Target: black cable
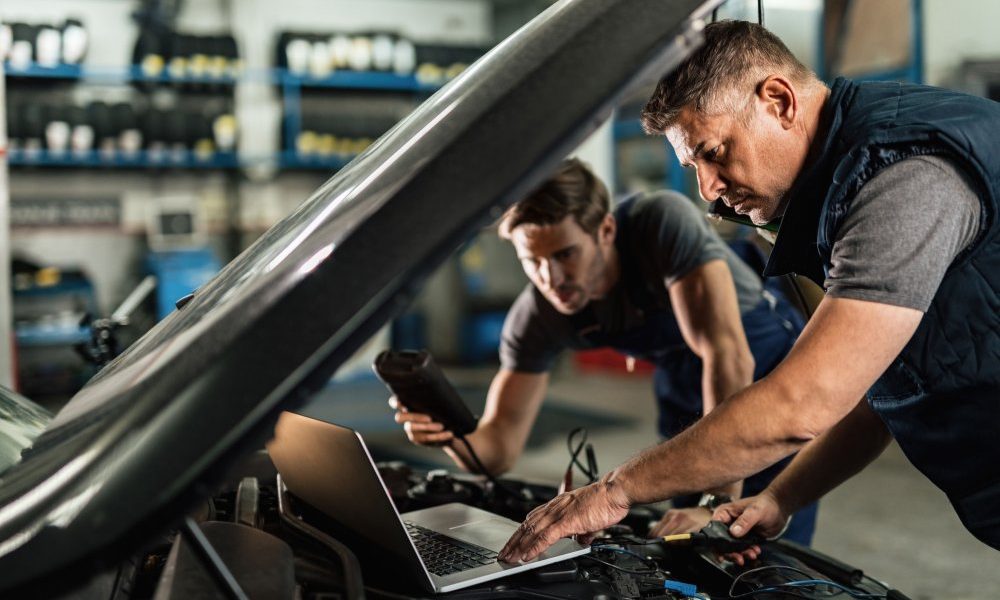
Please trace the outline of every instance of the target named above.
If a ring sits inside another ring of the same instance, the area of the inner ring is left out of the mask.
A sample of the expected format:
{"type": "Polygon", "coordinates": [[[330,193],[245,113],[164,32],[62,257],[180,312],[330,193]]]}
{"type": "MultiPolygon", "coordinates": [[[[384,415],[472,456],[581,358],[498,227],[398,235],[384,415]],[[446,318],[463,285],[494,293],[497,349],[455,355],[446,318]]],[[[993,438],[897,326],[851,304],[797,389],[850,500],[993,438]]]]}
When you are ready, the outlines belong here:
{"type": "Polygon", "coordinates": [[[249,600],[247,596],[233,574],[219,555],[203,532],[191,517],[186,517],[182,523],[181,528],[184,538],[195,555],[212,577],[216,585],[226,596],[235,600],[249,600]]]}
{"type": "Polygon", "coordinates": [[[794,598],[802,598],[808,600],[816,600],[816,595],[809,593],[795,590],[794,588],[787,589],[773,586],[759,588],[748,592],[729,596],[730,599],[752,598],[760,594],[777,594],[790,596],[794,598]]]}
{"type": "MultiPolygon", "coordinates": [[[[584,465],[579,459],[580,454],[586,448],[589,460],[593,453],[592,445],[586,443],[588,434],[587,430],[582,427],[578,427],[569,432],[567,439],[567,446],[571,459],[567,471],[571,470],[574,465],[587,477],[590,484],[598,480],[596,470],[584,465]],[[581,434],[583,435],[574,448],[574,438],[581,434]]],[[[596,467],[596,459],[594,463],[596,467]]]]}
{"type": "Polygon", "coordinates": [[[592,551],[608,551],[623,554],[634,557],[643,563],[647,568],[651,569],[655,572],[660,572],[661,570],[655,560],[649,557],[646,557],[634,551],[604,542],[595,542],[591,546],[592,551]]]}
{"type": "Polygon", "coordinates": [[[663,539],[659,537],[655,538],[641,538],[630,536],[619,536],[600,538],[594,541],[595,544],[611,544],[637,546],[659,544],[663,542],[663,539]]]}
{"type": "Polygon", "coordinates": [[[512,489],[508,487],[493,476],[489,470],[482,463],[472,446],[464,436],[456,436],[465,446],[479,473],[483,475],[493,484],[495,489],[501,490],[518,500],[523,500],[525,499],[521,492],[512,489]]]}
{"type": "Polygon", "coordinates": [[[599,470],[597,464],[596,455],[592,444],[587,444],[586,449],[586,454],[588,469],[590,475],[591,483],[595,482],[598,478],[599,470]]]}
{"type": "Polygon", "coordinates": [[[825,597],[832,597],[847,594],[854,598],[865,599],[885,599],[887,594],[873,594],[861,591],[854,591],[849,587],[830,580],[818,579],[811,574],[796,567],[788,565],[767,565],[745,571],[734,578],[728,592],[728,597],[732,599],[741,598],[749,598],[759,594],[770,593],[784,594],[804,598],[814,598],[818,595],[825,597]],[[747,581],[741,581],[749,576],[767,571],[783,571],[781,570],[793,572],[806,578],[801,580],[790,579],[781,583],[769,584],[759,583],[755,585],[762,586],[744,593],[733,594],[738,583],[751,584],[747,581]],[[814,589],[808,597],[794,589],[797,587],[826,587],[833,589],[825,593],[814,589]]]}
{"type": "MultiPolygon", "coordinates": [[[[740,580],[746,578],[751,575],[753,575],[767,571],[777,571],[781,570],[790,571],[809,579],[813,578],[813,575],[803,570],[793,566],[787,565],[767,565],[749,569],[737,575],[734,579],[730,588],[729,593],[731,598],[737,584],[741,582],[740,580]]],[[[751,582],[742,582],[750,586],[751,582]]],[[[764,585],[759,583],[757,585],[764,585]]]]}
{"type": "Polygon", "coordinates": [[[654,570],[647,569],[645,570],[637,570],[627,569],[589,555],[585,555],[580,558],[594,561],[619,571],[635,575],[650,575],[658,573],[660,569],[654,570]]]}
{"type": "Polygon", "coordinates": [[[764,22],[764,15],[763,0],[758,0],[757,5],[758,3],[758,24],[763,27],[765,23],[764,22]]]}

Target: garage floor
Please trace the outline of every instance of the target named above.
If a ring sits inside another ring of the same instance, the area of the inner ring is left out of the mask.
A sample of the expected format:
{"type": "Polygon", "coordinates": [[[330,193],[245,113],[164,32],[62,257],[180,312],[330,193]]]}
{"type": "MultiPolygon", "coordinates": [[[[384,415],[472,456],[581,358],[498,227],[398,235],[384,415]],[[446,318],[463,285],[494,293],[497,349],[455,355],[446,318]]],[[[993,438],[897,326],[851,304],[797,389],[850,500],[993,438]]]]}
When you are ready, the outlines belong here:
{"type": "MultiPolygon", "coordinates": [[[[943,494],[912,467],[894,444],[882,457],[862,473],[830,494],[821,504],[815,547],[895,586],[915,600],[995,600],[1000,597],[1000,555],[971,536],[962,527],[943,494]]],[[[590,432],[602,472],[610,469],[638,449],[656,443],[654,424],[655,409],[648,379],[640,376],[555,375],[544,411],[558,410],[567,431],[574,426],[572,414],[560,409],[571,407],[594,422],[594,415],[605,415],[618,426],[597,428],[590,432]]],[[[523,477],[556,483],[568,460],[564,437],[549,435],[528,449],[514,473],[523,477]]],[[[450,373],[456,385],[485,385],[493,372],[475,370],[450,373]]],[[[416,451],[429,460],[441,458],[439,450],[416,451]]],[[[398,431],[371,434],[387,442],[398,436],[398,431]]],[[[416,449],[405,448],[407,455],[416,449]]]]}

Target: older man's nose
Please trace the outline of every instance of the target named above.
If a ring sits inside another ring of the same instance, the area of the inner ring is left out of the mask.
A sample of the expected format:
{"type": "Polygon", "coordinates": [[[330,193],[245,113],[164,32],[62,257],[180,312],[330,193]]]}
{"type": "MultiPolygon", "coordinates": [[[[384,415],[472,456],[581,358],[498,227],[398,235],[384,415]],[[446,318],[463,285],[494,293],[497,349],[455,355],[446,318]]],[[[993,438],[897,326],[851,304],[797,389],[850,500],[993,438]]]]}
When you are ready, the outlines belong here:
{"type": "Polygon", "coordinates": [[[726,193],[727,189],[727,185],[716,169],[709,167],[698,167],[697,174],[700,195],[705,200],[710,202],[715,200],[726,193]]]}

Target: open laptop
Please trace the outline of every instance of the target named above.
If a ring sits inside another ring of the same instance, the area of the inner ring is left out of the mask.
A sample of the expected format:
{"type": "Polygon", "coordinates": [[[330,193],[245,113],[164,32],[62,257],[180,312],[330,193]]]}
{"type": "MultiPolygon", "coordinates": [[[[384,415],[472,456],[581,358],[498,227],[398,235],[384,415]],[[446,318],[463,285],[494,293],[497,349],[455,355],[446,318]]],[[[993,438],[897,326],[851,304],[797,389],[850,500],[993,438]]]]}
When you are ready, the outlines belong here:
{"type": "Polygon", "coordinates": [[[353,533],[369,541],[383,553],[388,564],[415,573],[427,589],[440,593],[466,587],[588,553],[591,549],[569,539],[560,540],[534,560],[523,564],[502,563],[496,560],[496,555],[517,528],[518,522],[458,502],[400,514],[397,510],[360,435],[354,431],[334,424],[284,411],[276,425],[275,436],[267,445],[268,452],[288,490],[353,533]]]}

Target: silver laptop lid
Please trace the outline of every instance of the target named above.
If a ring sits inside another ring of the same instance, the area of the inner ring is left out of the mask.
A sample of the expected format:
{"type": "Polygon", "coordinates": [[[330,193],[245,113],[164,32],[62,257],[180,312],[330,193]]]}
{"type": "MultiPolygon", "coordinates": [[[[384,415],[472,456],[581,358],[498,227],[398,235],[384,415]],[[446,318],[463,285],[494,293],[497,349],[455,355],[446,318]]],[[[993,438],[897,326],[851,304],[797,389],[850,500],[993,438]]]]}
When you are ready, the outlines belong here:
{"type": "Polygon", "coordinates": [[[294,495],[333,518],[345,528],[393,555],[395,560],[407,565],[424,581],[431,583],[387,490],[378,474],[377,467],[357,432],[337,425],[285,411],[281,414],[275,428],[275,437],[266,445],[270,456],[287,487],[294,495]]]}

